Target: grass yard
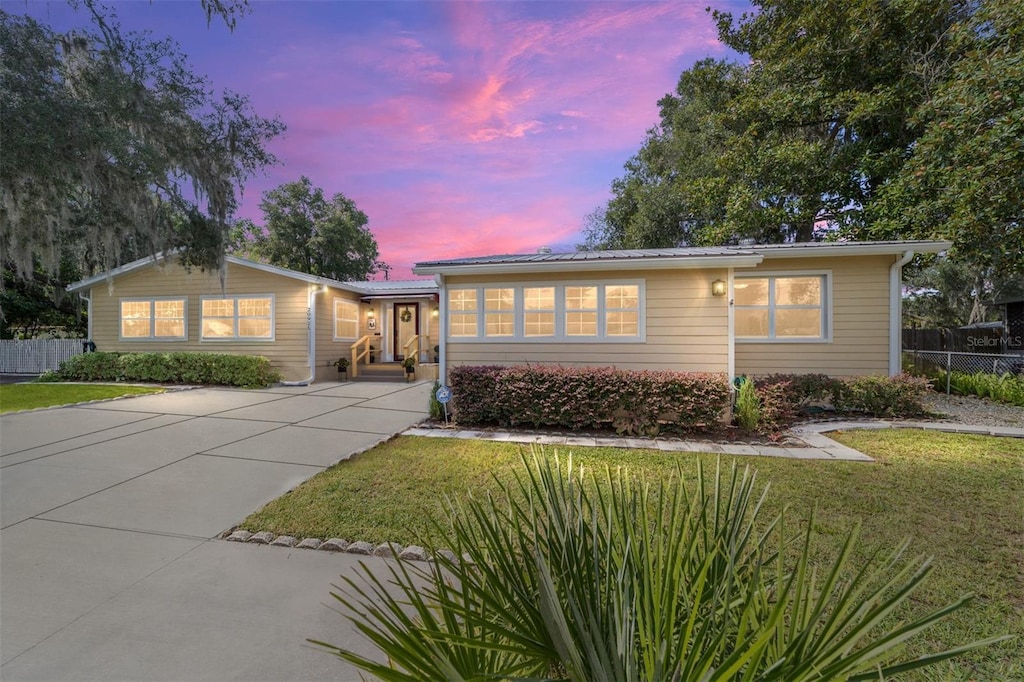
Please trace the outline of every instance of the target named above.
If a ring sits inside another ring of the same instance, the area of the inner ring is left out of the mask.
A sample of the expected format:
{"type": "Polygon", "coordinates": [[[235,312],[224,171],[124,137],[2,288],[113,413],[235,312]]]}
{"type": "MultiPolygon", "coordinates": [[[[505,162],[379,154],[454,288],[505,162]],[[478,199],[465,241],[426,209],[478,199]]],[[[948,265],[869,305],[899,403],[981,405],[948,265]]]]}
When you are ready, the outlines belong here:
{"type": "MultiPolygon", "coordinates": [[[[1016,639],[918,674],[911,679],[995,680],[1024,679],[1024,440],[905,430],[847,432],[836,439],[875,457],[875,464],[722,456],[722,462],[756,467],[760,481],[772,483],[767,503],[772,516],[788,504],[787,520],[806,520],[813,509],[822,556],[833,552],[856,522],[863,523],[858,556],[865,557],[875,548],[889,549],[912,537],[911,553],[935,556],[935,569],[912,602],[923,610],[932,610],[967,592],[975,592],[977,600],[925,634],[910,651],[921,653],[997,634],[1014,633],[1016,639]]],[[[329,469],[246,519],[241,528],[307,537],[357,539],[421,544],[430,533],[428,518],[438,516],[445,495],[483,494],[492,487],[493,476],[508,478],[520,464],[520,445],[478,441],[401,437],[329,469]]],[[[687,475],[694,475],[696,457],[703,459],[708,476],[713,472],[716,456],[643,450],[580,448],[572,451],[574,462],[587,467],[625,466],[643,475],[666,476],[679,464],[687,475]]]]}
{"type": "Polygon", "coordinates": [[[76,403],[87,401],[133,395],[140,395],[163,392],[162,388],[102,384],[96,385],[74,384],[48,384],[24,383],[20,384],[8,384],[0,386],[0,413],[76,403]]]}

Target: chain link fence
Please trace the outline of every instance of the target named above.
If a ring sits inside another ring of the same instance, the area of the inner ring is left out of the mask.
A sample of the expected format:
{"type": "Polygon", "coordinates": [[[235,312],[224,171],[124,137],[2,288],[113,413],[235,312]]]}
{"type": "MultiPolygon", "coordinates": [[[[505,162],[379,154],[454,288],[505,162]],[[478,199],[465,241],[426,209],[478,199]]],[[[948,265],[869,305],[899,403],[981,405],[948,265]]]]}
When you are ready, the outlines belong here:
{"type": "Polygon", "coordinates": [[[945,351],[905,350],[904,355],[904,370],[913,374],[933,377],[940,388],[944,384],[946,393],[950,393],[951,375],[955,372],[969,374],[985,373],[999,376],[1009,374],[1024,377],[1024,353],[993,354],[945,351]]]}

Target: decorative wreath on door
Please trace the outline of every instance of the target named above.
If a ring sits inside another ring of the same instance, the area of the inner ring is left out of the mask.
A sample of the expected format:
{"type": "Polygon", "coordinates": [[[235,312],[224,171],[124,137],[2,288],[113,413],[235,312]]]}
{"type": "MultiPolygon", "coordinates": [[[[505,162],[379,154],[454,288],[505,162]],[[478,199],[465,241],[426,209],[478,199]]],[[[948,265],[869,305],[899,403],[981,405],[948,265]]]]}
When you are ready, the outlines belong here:
{"type": "Polygon", "coordinates": [[[409,323],[412,319],[412,311],[408,308],[406,308],[401,311],[400,316],[400,320],[404,323],[409,323]]]}

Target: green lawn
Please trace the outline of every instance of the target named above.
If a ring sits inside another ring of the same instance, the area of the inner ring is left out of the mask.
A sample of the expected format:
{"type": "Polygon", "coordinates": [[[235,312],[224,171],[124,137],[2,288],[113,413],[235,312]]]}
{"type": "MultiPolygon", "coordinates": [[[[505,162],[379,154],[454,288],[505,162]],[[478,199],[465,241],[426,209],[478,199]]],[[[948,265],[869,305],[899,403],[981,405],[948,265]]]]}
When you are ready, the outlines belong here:
{"type": "Polygon", "coordinates": [[[0,413],[81,402],[130,395],[139,395],[163,392],[163,388],[99,384],[49,384],[23,383],[21,384],[9,384],[0,386],[0,413]]]}
{"type": "MultiPolygon", "coordinates": [[[[992,680],[1024,679],[1024,440],[902,430],[848,432],[837,439],[878,459],[871,463],[722,457],[723,462],[754,466],[762,483],[770,480],[769,511],[775,513],[786,505],[802,520],[816,507],[815,523],[822,556],[834,551],[853,524],[862,522],[861,558],[876,548],[891,548],[907,537],[913,538],[911,552],[935,556],[936,567],[922,591],[914,595],[915,608],[932,610],[969,591],[979,595],[976,601],[928,633],[911,650],[923,652],[996,634],[1013,633],[1017,639],[922,674],[912,679],[992,680]]],[[[330,537],[411,543],[429,533],[427,518],[438,515],[445,495],[481,494],[492,488],[492,476],[508,477],[519,464],[519,445],[448,439],[401,437],[330,469],[247,518],[241,527],[303,537],[330,537]]],[[[579,448],[573,451],[573,461],[586,467],[625,466],[644,475],[660,476],[680,465],[692,475],[698,456],[712,472],[716,456],[641,450],[579,448]]]]}

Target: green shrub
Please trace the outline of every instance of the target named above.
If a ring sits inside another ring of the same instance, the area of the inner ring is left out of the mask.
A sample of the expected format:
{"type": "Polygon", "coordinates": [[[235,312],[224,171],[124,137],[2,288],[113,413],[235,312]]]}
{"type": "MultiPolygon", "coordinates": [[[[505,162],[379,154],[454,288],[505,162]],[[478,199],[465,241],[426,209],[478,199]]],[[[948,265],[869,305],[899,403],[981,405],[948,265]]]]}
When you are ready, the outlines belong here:
{"type": "Polygon", "coordinates": [[[754,381],[747,378],[740,382],[736,400],[735,415],[737,424],[742,428],[749,431],[758,431],[761,419],[759,398],[755,386],[754,381]]]}
{"type": "Polygon", "coordinates": [[[169,353],[136,353],[94,352],[75,356],[64,362],[56,373],[61,381],[130,381],[135,382],[221,385],[254,388],[265,387],[280,381],[280,375],[265,357],[224,354],[179,352],[169,353]]]}
{"type": "Polygon", "coordinates": [[[964,605],[969,597],[919,617],[896,616],[930,572],[930,559],[905,557],[906,543],[890,552],[875,551],[864,565],[852,565],[857,532],[850,532],[841,550],[818,570],[812,568],[814,519],[796,532],[780,518],[763,520],[762,495],[750,470],[719,471],[707,486],[701,468],[691,480],[680,471],[663,481],[643,481],[619,469],[596,476],[537,454],[512,484],[500,483],[498,495],[450,502],[445,519],[434,525],[451,554],[433,552],[436,561],[420,563],[403,560],[356,568],[332,594],[346,619],[380,651],[367,656],[363,642],[354,649],[313,641],[380,680],[633,680],[638,682],[754,680],[776,682],[886,679],[1004,639],[998,636],[951,650],[900,661],[902,645],[964,605]]]}
{"type": "Polygon", "coordinates": [[[843,379],[833,397],[833,405],[836,410],[843,412],[857,411],[880,417],[907,417],[928,414],[922,402],[923,396],[932,387],[927,379],[906,374],[891,377],[877,376],[849,377],[843,379]]]}
{"type": "Polygon", "coordinates": [[[437,392],[441,385],[439,380],[435,380],[432,387],[428,405],[430,418],[436,421],[442,421],[445,415],[444,406],[437,400],[436,396],[437,392]]]}
{"type": "Polygon", "coordinates": [[[449,380],[453,393],[452,407],[458,421],[465,424],[496,424],[512,426],[556,426],[573,429],[614,427],[619,433],[655,435],[663,428],[700,429],[715,425],[728,406],[731,394],[727,378],[722,374],[616,370],[612,368],[541,366],[520,365],[507,367],[458,367],[450,369],[449,380]]]}
{"type": "Polygon", "coordinates": [[[950,376],[950,387],[952,392],[959,395],[973,395],[1001,402],[1024,407],[1024,377],[1018,377],[1007,373],[1001,376],[983,373],[970,374],[954,372],[950,376]]]}

